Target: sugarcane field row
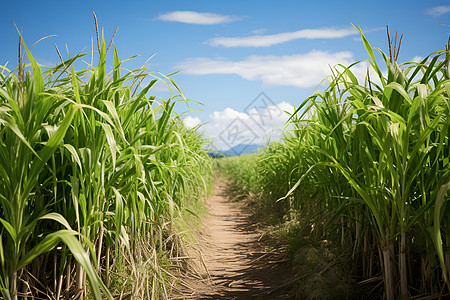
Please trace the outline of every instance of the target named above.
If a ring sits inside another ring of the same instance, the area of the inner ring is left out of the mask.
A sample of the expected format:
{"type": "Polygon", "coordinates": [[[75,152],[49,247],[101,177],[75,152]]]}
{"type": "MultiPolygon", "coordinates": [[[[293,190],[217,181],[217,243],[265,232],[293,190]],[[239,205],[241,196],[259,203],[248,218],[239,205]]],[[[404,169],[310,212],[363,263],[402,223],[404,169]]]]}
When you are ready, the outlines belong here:
{"type": "Polygon", "coordinates": [[[390,46],[385,50],[373,47],[360,28],[355,27],[367,53],[367,73],[363,78],[354,72],[359,63],[331,66],[333,74],[325,79],[326,88],[297,103],[281,139],[273,141],[253,154],[230,157],[208,155],[208,139],[199,126],[189,127],[184,124],[178,107],[191,103],[170,75],[152,71],[145,65],[132,71],[126,68],[127,59],[120,57],[112,38],[107,39],[97,30],[91,49],[71,55],[58,53],[61,61],[53,68],[43,67],[33,56],[31,47],[18,30],[18,68],[0,67],[0,299],[250,299],[443,299],[450,296],[450,158],[449,131],[450,89],[449,42],[443,50],[436,49],[418,62],[398,62],[401,41],[387,33],[390,46]],[[211,244],[197,261],[204,274],[194,268],[188,246],[202,239],[201,230],[205,230],[211,244]],[[166,99],[151,95],[156,84],[166,85],[173,95],[166,99]],[[246,279],[252,268],[274,273],[271,279],[246,279]],[[230,258],[238,256],[228,267],[236,273],[220,276],[230,258]],[[228,235],[230,239],[223,243],[215,238],[228,235]],[[238,243],[240,239],[252,245],[251,249],[238,243]]]}

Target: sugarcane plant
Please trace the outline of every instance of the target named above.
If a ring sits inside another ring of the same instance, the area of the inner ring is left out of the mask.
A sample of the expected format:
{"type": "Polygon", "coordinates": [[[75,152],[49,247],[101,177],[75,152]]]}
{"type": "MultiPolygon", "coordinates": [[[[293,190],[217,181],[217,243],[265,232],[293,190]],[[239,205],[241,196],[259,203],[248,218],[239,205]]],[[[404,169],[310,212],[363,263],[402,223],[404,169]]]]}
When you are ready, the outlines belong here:
{"type": "Polygon", "coordinates": [[[206,193],[211,162],[203,149],[204,138],[196,129],[187,129],[173,109],[177,101],[188,101],[170,77],[148,72],[145,66],[125,73],[113,40],[106,46],[103,33],[99,36],[97,27],[97,50],[63,58],[56,46],[61,62],[54,67],[43,71],[20,35],[18,69],[10,70],[5,66],[1,66],[0,91],[0,289],[3,299],[18,299],[22,297],[37,297],[45,295],[59,299],[73,297],[84,298],[91,294],[95,299],[118,297],[119,292],[150,299],[168,297],[166,285],[172,279],[169,265],[180,264],[180,259],[171,260],[182,255],[182,240],[174,224],[186,208],[206,193]],[[147,95],[157,81],[165,82],[173,95],[166,100],[147,95]],[[86,69],[76,71],[76,62],[90,56],[86,69]],[[113,44],[111,72],[107,72],[107,53],[113,44]],[[94,66],[94,56],[98,58],[98,63],[94,66]]]}
{"type": "Polygon", "coordinates": [[[339,65],[332,68],[327,87],[304,100],[291,116],[289,122],[296,128],[290,132],[286,131],[284,139],[268,146],[255,161],[256,167],[261,175],[254,185],[260,186],[261,199],[281,209],[286,218],[292,215],[292,209],[309,220],[315,237],[330,241],[335,236],[342,249],[351,248],[357,271],[362,268],[361,276],[367,279],[379,272],[383,273],[384,289],[387,299],[394,299],[396,295],[408,300],[415,290],[422,294],[443,292],[448,283],[450,258],[446,250],[450,242],[447,203],[449,199],[450,174],[449,115],[450,102],[449,55],[448,44],[445,50],[433,52],[418,62],[397,63],[402,39],[392,38],[387,27],[389,54],[377,48],[385,67],[376,59],[374,49],[358,27],[357,28],[369,57],[369,61],[355,63],[349,66],[339,65]],[[362,77],[353,69],[363,63],[367,68],[367,75],[362,77]],[[419,278],[410,274],[421,274],[419,278]]]}

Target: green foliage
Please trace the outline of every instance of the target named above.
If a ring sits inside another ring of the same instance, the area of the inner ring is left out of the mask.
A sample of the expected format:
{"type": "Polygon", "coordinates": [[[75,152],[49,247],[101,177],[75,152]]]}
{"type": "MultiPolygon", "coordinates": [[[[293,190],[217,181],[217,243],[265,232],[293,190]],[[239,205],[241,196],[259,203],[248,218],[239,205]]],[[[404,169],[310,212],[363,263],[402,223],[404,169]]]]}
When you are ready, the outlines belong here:
{"type": "Polygon", "coordinates": [[[95,299],[101,299],[101,293],[112,300],[123,288],[110,284],[110,288],[121,288],[118,292],[107,288],[106,284],[120,281],[110,272],[122,268],[119,264],[128,264],[125,257],[141,257],[134,265],[146,266],[145,277],[127,268],[125,275],[148,283],[139,290],[133,285],[132,295],[139,295],[145,288],[149,299],[158,295],[164,288],[167,278],[164,267],[175,253],[169,246],[173,233],[173,220],[206,193],[207,179],[211,172],[211,162],[203,149],[204,139],[198,131],[186,128],[173,109],[177,101],[186,99],[178,95],[166,100],[147,95],[158,79],[182,95],[172,79],[148,72],[144,67],[122,74],[122,63],[115,48],[111,70],[108,74],[106,46],[103,38],[99,50],[97,67],[91,62],[85,70],[76,71],[74,64],[86,54],[78,54],[43,72],[24,43],[31,70],[24,72],[26,66],[19,62],[18,70],[11,71],[1,66],[0,87],[0,291],[5,299],[18,299],[18,292],[24,292],[38,297],[50,286],[58,287],[54,292],[58,297],[63,293],[83,293],[87,275],[91,292],[95,299]],[[49,277],[48,265],[43,265],[42,257],[54,257],[54,268],[49,277]],[[139,254],[143,248],[151,257],[139,254]],[[61,289],[66,279],[65,290],[61,289]],[[69,280],[75,276],[75,282],[69,280]]]}
{"type": "Polygon", "coordinates": [[[381,72],[380,63],[376,61],[373,48],[359,30],[370,59],[369,63],[377,79],[367,77],[363,80],[357,78],[351,67],[335,66],[327,88],[317,92],[302,103],[289,120],[296,129],[292,132],[286,132],[283,141],[271,144],[253,160],[250,168],[258,173],[256,179],[248,182],[246,171],[232,173],[241,181],[251,183],[245,190],[259,189],[262,201],[277,208],[272,210],[286,220],[300,217],[309,221],[306,226],[313,226],[315,237],[352,250],[355,264],[355,270],[361,278],[370,278],[383,271],[387,298],[392,299],[396,293],[407,299],[416,289],[420,294],[440,292],[448,279],[450,257],[447,250],[450,244],[449,217],[446,205],[449,199],[450,157],[449,133],[450,83],[448,65],[448,50],[434,52],[420,62],[409,62],[399,65],[396,60],[377,49],[384,60],[387,72],[381,72]],[[424,271],[428,264],[439,271],[424,271]],[[422,273],[421,279],[407,275],[422,273]],[[394,287],[394,280],[401,283],[394,287]],[[378,257],[382,264],[372,258],[378,257]]]}

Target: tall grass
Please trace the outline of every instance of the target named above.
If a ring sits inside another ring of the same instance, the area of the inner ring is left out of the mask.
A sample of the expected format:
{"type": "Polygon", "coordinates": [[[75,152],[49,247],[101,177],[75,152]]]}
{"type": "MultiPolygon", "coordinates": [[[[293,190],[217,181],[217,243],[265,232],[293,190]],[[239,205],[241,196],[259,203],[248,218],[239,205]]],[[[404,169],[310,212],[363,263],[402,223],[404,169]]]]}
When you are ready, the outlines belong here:
{"type": "Polygon", "coordinates": [[[171,279],[171,266],[181,264],[182,241],[173,224],[178,215],[205,194],[210,168],[210,161],[203,149],[204,138],[197,131],[186,128],[173,110],[179,99],[186,101],[171,78],[148,72],[145,67],[125,72],[115,47],[112,52],[112,66],[107,66],[107,48],[103,36],[99,39],[98,50],[69,57],[53,68],[43,71],[21,38],[20,44],[27,54],[19,53],[19,68],[11,71],[3,65],[0,80],[0,289],[3,299],[49,297],[57,299],[84,298],[90,293],[95,299],[129,297],[143,299],[167,298],[166,285],[171,279]],[[166,83],[175,96],[165,100],[148,95],[155,83],[160,80],[166,83]],[[86,69],[77,71],[74,64],[90,56],[86,69]],[[98,59],[94,66],[94,56],[98,59]]]}
{"type": "Polygon", "coordinates": [[[293,133],[286,132],[284,141],[270,145],[253,166],[259,173],[257,184],[265,202],[279,209],[286,218],[291,218],[293,209],[297,214],[308,216],[315,238],[331,241],[342,249],[352,249],[356,272],[361,280],[376,278],[377,273],[383,274],[386,299],[394,299],[396,294],[404,299],[419,295],[448,293],[448,284],[450,257],[447,250],[450,241],[447,202],[449,198],[450,178],[449,111],[450,105],[449,50],[436,51],[419,62],[397,63],[398,52],[397,39],[389,42],[389,55],[377,49],[383,60],[384,67],[376,60],[374,50],[361,31],[359,31],[370,59],[370,68],[377,78],[358,79],[351,66],[335,66],[327,88],[303,101],[289,121],[296,127],[293,133]]]}

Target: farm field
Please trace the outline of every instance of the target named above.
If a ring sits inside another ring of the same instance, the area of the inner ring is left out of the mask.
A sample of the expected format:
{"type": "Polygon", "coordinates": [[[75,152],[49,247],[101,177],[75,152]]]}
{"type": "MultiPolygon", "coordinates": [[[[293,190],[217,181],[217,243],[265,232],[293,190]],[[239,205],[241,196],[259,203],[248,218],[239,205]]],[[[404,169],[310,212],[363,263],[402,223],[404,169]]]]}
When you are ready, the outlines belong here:
{"type": "MultiPolygon", "coordinates": [[[[329,66],[331,74],[322,80],[323,88],[293,104],[267,105],[283,112],[281,138],[269,138],[264,146],[257,140],[230,148],[231,153],[248,148],[248,154],[227,157],[215,152],[203,125],[190,115],[200,103],[185,96],[183,87],[175,81],[176,72],[167,75],[151,69],[158,66],[149,59],[136,68],[128,66],[139,56],[122,57],[115,42],[116,32],[107,38],[99,26],[94,12],[95,33],[89,49],[73,53],[69,45],[64,53],[54,44],[59,60],[53,67],[45,67],[34,54],[36,44],[48,42],[46,37],[33,44],[28,42],[17,27],[18,47],[17,66],[0,65],[0,300],[33,299],[388,299],[450,299],[450,119],[450,38],[443,49],[406,61],[399,61],[402,37],[387,30],[387,47],[381,49],[372,44],[359,26],[352,27],[364,49],[367,60],[329,66]]],[[[235,120],[250,122],[253,109],[243,113],[224,109],[235,120]]],[[[224,115],[215,112],[210,115],[222,119],[224,115]]]]}
{"type": "Polygon", "coordinates": [[[117,50],[108,46],[102,36],[95,50],[64,59],[54,68],[43,71],[22,39],[19,43],[19,68],[13,72],[3,66],[0,81],[0,215],[0,290],[3,299],[66,299],[168,298],[167,286],[173,279],[171,272],[181,268],[183,214],[187,214],[208,191],[212,162],[203,149],[203,138],[200,133],[186,128],[173,111],[177,102],[186,100],[180,95],[170,99],[159,99],[147,95],[156,81],[163,80],[177,90],[175,83],[168,77],[160,78],[155,74],[146,73],[146,68],[123,72],[117,50]],[[90,61],[86,69],[75,70],[74,64],[87,57],[90,61]],[[108,50],[112,53],[112,62],[105,61],[108,50]]]}
{"type": "Polygon", "coordinates": [[[298,287],[306,298],[350,297],[347,284],[354,283],[353,290],[363,287],[354,297],[397,299],[448,297],[448,281],[450,264],[447,207],[450,194],[449,96],[450,92],[448,44],[445,50],[434,52],[418,63],[411,62],[399,64],[396,59],[399,42],[388,35],[390,45],[388,54],[380,51],[388,74],[381,73],[381,62],[376,60],[372,46],[360,30],[363,42],[370,57],[370,66],[375,71],[377,83],[368,75],[363,82],[357,79],[350,66],[336,66],[326,89],[316,93],[301,103],[289,120],[294,127],[281,141],[270,144],[258,154],[224,159],[221,163],[243,192],[257,196],[256,206],[267,222],[274,225],[290,241],[293,260],[298,259],[298,272],[309,272],[308,279],[298,287]],[[312,261],[302,257],[309,253],[315,257],[312,261]],[[318,269],[308,264],[321,265],[318,269]]]}

